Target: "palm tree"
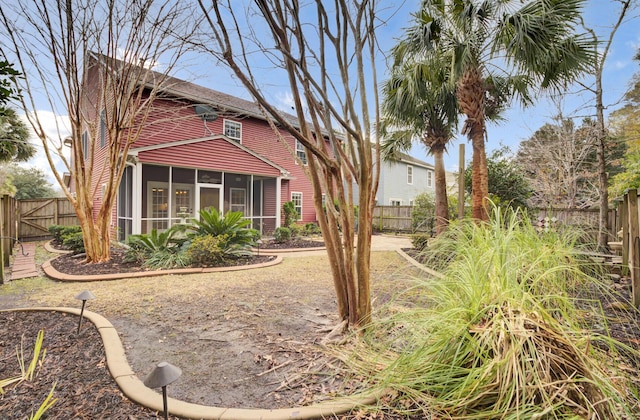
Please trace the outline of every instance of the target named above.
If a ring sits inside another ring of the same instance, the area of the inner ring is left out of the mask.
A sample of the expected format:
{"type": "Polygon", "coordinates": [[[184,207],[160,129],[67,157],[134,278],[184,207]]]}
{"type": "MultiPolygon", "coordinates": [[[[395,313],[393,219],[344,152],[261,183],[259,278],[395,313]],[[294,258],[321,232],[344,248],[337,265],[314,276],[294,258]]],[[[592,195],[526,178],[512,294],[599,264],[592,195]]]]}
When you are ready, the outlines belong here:
{"type": "Polygon", "coordinates": [[[435,190],[436,234],[442,233],[448,224],[448,207],[446,185],[446,176],[443,157],[448,143],[453,137],[459,114],[454,91],[449,88],[450,84],[446,83],[448,72],[439,65],[442,61],[425,60],[418,61],[408,61],[393,67],[391,77],[384,84],[382,90],[383,95],[381,129],[381,133],[385,140],[382,145],[382,156],[386,161],[395,158],[399,152],[410,150],[414,139],[419,139],[434,158],[435,162],[435,190]]]}
{"type": "Polygon", "coordinates": [[[485,149],[486,120],[492,107],[502,107],[512,99],[517,99],[524,105],[531,104],[535,91],[544,90],[560,91],[584,72],[591,61],[592,50],[586,37],[575,34],[574,28],[580,22],[580,10],[585,0],[424,0],[420,11],[414,15],[415,22],[393,51],[396,63],[434,50],[451,72],[450,82],[455,86],[458,106],[466,118],[462,132],[471,140],[473,152],[472,169],[472,195],[473,217],[478,220],[488,220],[484,199],[488,196],[488,175],[485,149]],[[492,96],[491,91],[500,92],[500,97],[492,96]]]}

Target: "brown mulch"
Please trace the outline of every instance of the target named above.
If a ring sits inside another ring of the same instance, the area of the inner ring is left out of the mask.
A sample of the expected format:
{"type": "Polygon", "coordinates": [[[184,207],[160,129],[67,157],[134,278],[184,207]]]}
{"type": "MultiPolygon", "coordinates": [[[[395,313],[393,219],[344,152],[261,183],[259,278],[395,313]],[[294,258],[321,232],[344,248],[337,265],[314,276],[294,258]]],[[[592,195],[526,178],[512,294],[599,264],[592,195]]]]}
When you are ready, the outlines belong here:
{"type": "MultiPolygon", "coordinates": [[[[64,254],[52,260],[51,265],[57,270],[62,273],[76,275],[91,275],[140,272],[153,270],[145,267],[137,262],[129,262],[125,261],[124,251],[118,250],[112,250],[110,261],[100,263],[86,264],[82,254],[75,255],[69,254],[64,254]]],[[[227,267],[231,266],[250,265],[267,262],[273,260],[275,256],[259,256],[255,255],[251,257],[226,260],[224,264],[219,266],[227,267]]]]}
{"type": "MultiPolygon", "coordinates": [[[[100,263],[88,264],[84,262],[83,254],[74,255],[72,254],[64,254],[52,260],[51,265],[58,271],[66,274],[79,275],[90,275],[124,273],[142,272],[152,270],[136,262],[129,262],[125,261],[125,254],[123,249],[111,249],[111,257],[110,261],[100,263]]],[[[294,238],[280,243],[273,240],[267,240],[260,245],[260,249],[284,249],[311,248],[324,247],[324,241],[311,240],[302,238],[294,238]]],[[[229,259],[219,266],[224,267],[246,265],[251,265],[268,262],[274,259],[274,256],[268,256],[255,254],[251,257],[233,259],[229,259]]],[[[54,248],[63,250],[62,245],[52,240],[51,244],[54,248]]]]}
{"type": "Polygon", "coordinates": [[[273,240],[264,241],[264,243],[260,245],[260,249],[284,249],[307,248],[313,248],[324,247],[325,245],[323,241],[312,240],[303,238],[296,237],[284,242],[277,242],[273,240]]]}
{"type": "Polygon", "coordinates": [[[46,418],[73,419],[151,419],[164,418],[162,414],[136,404],[123,395],[108,371],[101,337],[95,326],[89,322],[82,323],[81,333],[77,335],[78,316],[58,312],[32,311],[26,312],[0,312],[0,329],[3,333],[0,339],[0,381],[21,374],[16,352],[20,352],[16,344],[23,337],[25,366],[30,363],[37,334],[40,329],[44,329],[43,348],[47,350],[43,363],[39,366],[33,379],[8,386],[0,396],[0,417],[4,419],[25,419],[35,413],[54,385],[56,402],[46,413],[46,418]]]}

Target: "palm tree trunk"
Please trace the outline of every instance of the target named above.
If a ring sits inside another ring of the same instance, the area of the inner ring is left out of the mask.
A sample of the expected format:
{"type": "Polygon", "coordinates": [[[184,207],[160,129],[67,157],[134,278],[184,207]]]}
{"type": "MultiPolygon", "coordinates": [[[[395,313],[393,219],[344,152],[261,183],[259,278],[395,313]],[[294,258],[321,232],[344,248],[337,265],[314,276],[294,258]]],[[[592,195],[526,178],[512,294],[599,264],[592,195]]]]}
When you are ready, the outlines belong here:
{"type": "Polygon", "coordinates": [[[432,151],[435,161],[435,200],[436,222],[436,235],[439,235],[447,229],[449,220],[448,213],[448,201],[447,194],[446,175],[444,161],[444,149],[434,149],[432,151]]]}
{"type": "Polygon", "coordinates": [[[467,118],[463,131],[471,140],[473,153],[472,162],[472,217],[478,221],[488,221],[486,202],[488,195],[488,172],[485,148],[485,114],[484,99],[485,93],[484,82],[478,68],[473,67],[466,70],[458,83],[457,97],[460,108],[467,118]]]}

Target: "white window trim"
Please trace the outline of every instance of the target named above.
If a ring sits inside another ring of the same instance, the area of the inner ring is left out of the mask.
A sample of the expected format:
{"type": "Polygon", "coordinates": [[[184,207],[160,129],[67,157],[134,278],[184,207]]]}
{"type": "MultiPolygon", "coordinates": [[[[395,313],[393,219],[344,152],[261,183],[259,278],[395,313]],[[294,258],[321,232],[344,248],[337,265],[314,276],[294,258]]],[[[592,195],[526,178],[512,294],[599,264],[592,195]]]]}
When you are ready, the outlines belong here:
{"type": "Polygon", "coordinates": [[[407,184],[409,185],[413,185],[414,173],[414,167],[411,165],[407,165],[407,184]]]}
{"type": "Polygon", "coordinates": [[[177,217],[177,212],[179,212],[176,202],[175,192],[177,189],[188,190],[189,192],[190,209],[193,208],[194,198],[194,184],[172,183],[170,188],[170,182],[154,181],[147,181],[147,197],[145,198],[147,202],[147,218],[152,219],[152,197],[151,190],[154,188],[161,188],[166,189],[168,193],[167,196],[168,200],[166,204],[167,206],[167,217],[161,220],[169,220],[177,217]]]}
{"type": "Polygon", "coordinates": [[[290,196],[291,201],[293,201],[296,208],[297,210],[298,206],[300,210],[299,213],[300,219],[302,219],[303,209],[303,193],[301,192],[291,192],[291,198],[290,196]],[[300,206],[296,205],[294,198],[293,200],[294,194],[299,195],[300,199],[300,206]]]}
{"type": "Polygon", "coordinates": [[[240,211],[233,208],[241,205],[232,203],[233,197],[233,193],[237,191],[241,191],[243,199],[242,208],[241,212],[245,215],[247,214],[246,208],[247,204],[246,195],[246,189],[244,188],[230,188],[229,205],[230,211],[240,211]]]}
{"type": "Polygon", "coordinates": [[[230,138],[231,139],[236,141],[241,144],[242,142],[242,123],[233,120],[225,119],[224,120],[223,125],[223,129],[224,135],[230,138]],[[233,124],[237,124],[239,128],[239,133],[240,131],[239,137],[233,137],[228,135],[227,132],[227,128],[226,130],[227,123],[233,124]]]}
{"type": "Polygon", "coordinates": [[[303,144],[296,139],[295,141],[295,145],[296,159],[297,157],[296,164],[298,160],[299,161],[302,162],[305,166],[308,164],[307,157],[306,149],[304,148],[303,144]]]}
{"type": "Polygon", "coordinates": [[[403,200],[402,199],[394,198],[390,198],[389,200],[390,206],[396,206],[397,205],[393,202],[397,202],[400,204],[396,204],[399,206],[401,206],[403,202],[403,200]]]}
{"type": "Polygon", "coordinates": [[[429,170],[427,172],[427,187],[432,187],[433,185],[433,171],[429,170]]]}

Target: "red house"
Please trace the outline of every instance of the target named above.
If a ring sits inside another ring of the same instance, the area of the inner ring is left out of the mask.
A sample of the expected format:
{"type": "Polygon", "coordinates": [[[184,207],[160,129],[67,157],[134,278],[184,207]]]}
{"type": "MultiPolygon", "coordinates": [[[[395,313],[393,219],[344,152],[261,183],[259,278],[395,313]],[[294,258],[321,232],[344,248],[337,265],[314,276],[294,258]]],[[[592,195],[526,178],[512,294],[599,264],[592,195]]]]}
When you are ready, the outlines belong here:
{"type": "MultiPolygon", "coordinates": [[[[128,153],[127,164],[119,189],[113,224],[118,227],[119,240],[131,234],[147,233],[154,229],[163,230],[186,218],[197,217],[200,209],[212,206],[222,212],[241,211],[262,234],[268,234],[281,225],[283,202],[293,201],[301,215],[300,222],[315,222],[316,218],[312,197],[313,189],[304,172],[306,160],[305,150],[287,131],[274,132],[260,108],[255,103],[174,78],[169,78],[163,85],[162,96],[154,101],[152,109],[141,134],[128,153]]],[[[99,135],[93,136],[100,144],[94,144],[95,172],[99,171],[107,155],[104,144],[105,128],[101,125],[99,135]]],[[[105,176],[94,175],[94,187],[104,182],[105,176]]],[[[101,197],[98,191],[94,200],[94,208],[101,206],[101,197]]],[[[92,66],[97,72],[101,66],[92,66]]]]}

